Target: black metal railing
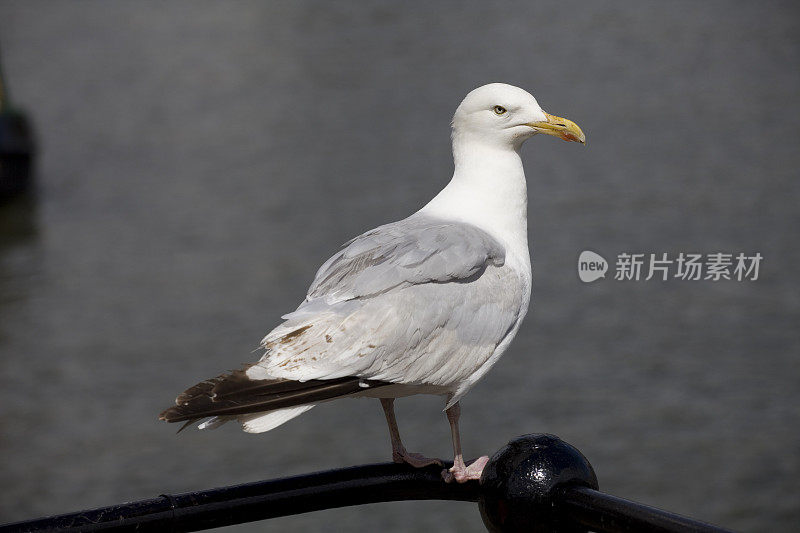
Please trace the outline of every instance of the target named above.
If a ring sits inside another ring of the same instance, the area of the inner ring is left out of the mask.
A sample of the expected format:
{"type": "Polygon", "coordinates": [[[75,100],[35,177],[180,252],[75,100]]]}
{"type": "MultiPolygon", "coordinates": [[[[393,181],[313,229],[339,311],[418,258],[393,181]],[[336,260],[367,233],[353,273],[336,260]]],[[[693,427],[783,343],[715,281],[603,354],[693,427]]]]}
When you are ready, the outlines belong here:
{"type": "Polygon", "coordinates": [[[485,468],[480,482],[446,484],[440,479],[441,466],[418,469],[391,463],[359,466],[293,477],[175,495],[162,495],[157,498],[0,526],[0,533],[50,531],[81,532],[110,531],[195,531],[277,517],[339,507],[402,500],[452,500],[478,502],[485,525],[491,531],[577,532],[590,530],[600,532],[724,532],[728,530],[600,492],[592,466],[578,450],[552,435],[536,434],[516,438],[495,454],[485,468]]]}

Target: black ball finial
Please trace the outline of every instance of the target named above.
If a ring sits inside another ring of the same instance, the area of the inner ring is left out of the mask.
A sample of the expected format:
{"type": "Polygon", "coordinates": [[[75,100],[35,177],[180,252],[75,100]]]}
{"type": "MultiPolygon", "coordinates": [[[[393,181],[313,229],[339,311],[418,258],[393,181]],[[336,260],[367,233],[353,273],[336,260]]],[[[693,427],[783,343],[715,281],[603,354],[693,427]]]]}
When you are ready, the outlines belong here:
{"type": "Polygon", "coordinates": [[[543,532],[586,531],[572,525],[560,516],[558,508],[554,503],[562,489],[572,486],[582,486],[598,489],[597,478],[588,460],[575,448],[552,434],[530,434],[513,439],[493,456],[484,468],[480,482],[481,486],[480,511],[486,527],[493,532],[516,532],[520,531],[543,532]]]}

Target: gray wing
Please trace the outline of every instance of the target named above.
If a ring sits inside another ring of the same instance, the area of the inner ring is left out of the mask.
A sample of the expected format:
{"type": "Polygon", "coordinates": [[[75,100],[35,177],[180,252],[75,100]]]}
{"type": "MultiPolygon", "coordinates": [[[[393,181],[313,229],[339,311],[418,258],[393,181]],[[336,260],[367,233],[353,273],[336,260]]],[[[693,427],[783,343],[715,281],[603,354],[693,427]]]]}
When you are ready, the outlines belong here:
{"type": "Polygon", "coordinates": [[[407,219],[377,228],[354,239],[320,268],[305,300],[296,311],[285,316],[286,321],[268,334],[262,342],[267,351],[260,361],[246,371],[251,379],[288,379],[292,380],[333,379],[350,376],[394,383],[428,385],[451,388],[468,380],[479,371],[518,322],[522,311],[525,288],[521,275],[506,264],[503,245],[483,231],[469,224],[415,215],[407,219]]]}
{"type": "Polygon", "coordinates": [[[323,298],[327,304],[374,296],[398,287],[426,283],[440,283],[468,279],[481,274],[490,263],[500,267],[505,261],[504,247],[487,233],[472,225],[417,215],[403,220],[378,227],[350,241],[336,254],[320,267],[308,291],[306,301],[323,298]]]}

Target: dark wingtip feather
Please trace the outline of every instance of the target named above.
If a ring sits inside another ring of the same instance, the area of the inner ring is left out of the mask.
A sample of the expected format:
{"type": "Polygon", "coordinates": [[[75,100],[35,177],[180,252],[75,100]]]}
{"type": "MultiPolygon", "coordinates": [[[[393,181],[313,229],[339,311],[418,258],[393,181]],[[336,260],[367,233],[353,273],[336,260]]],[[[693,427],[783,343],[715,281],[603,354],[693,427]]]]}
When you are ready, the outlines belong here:
{"type": "Polygon", "coordinates": [[[302,382],[283,379],[267,380],[253,380],[247,377],[246,368],[215,377],[196,384],[176,397],[176,405],[165,410],[159,415],[159,419],[169,422],[186,422],[185,426],[203,418],[214,416],[227,416],[270,411],[299,405],[310,404],[343,396],[352,395],[365,389],[388,385],[389,383],[362,379],[355,377],[346,377],[327,380],[311,380],[302,382]]]}

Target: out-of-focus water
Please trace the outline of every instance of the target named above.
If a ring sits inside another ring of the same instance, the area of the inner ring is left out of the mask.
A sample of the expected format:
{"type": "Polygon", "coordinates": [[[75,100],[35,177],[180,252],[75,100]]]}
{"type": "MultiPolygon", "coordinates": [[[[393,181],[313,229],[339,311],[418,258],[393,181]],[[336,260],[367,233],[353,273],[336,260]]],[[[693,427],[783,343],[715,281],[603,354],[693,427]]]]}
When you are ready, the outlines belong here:
{"type": "MultiPolygon", "coordinates": [[[[0,40],[13,95],[34,119],[40,139],[39,194],[34,204],[0,207],[0,520],[10,521],[154,496],[388,459],[390,447],[378,401],[327,403],[269,434],[250,436],[231,426],[212,432],[181,432],[155,419],[184,387],[248,361],[261,336],[300,301],[318,265],[345,240],[376,225],[406,216],[433,196],[451,176],[448,120],[464,94],[484,82],[505,81],[532,90],[547,111],[574,119],[588,135],[588,147],[535,137],[523,150],[530,191],[530,234],[534,264],[533,309],[506,356],[464,400],[462,430],[466,454],[492,453],[512,437],[529,432],[555,432],[591,459],[604,490],[739,529],[788,532],[800,524],[797,484],[800,473],[800,314],[798,270],[800,19],[795,3],[448,3],[368,6],[354,3],[45,3],[9,0],[0,5],[0,40]],[[759,281],[579,282],[575,259],[586,248],[613,260],[619,252],[760,252],[764,257],[759,281]]],[[[241,526],[230,531],[483,531],[476,505],[444,502],[404,502],[329,511],[241,526]]],[[[397,402],[399,420],[408,448],[448,457],[451,445],[440,398],[411,398],[397,402]]]]}

